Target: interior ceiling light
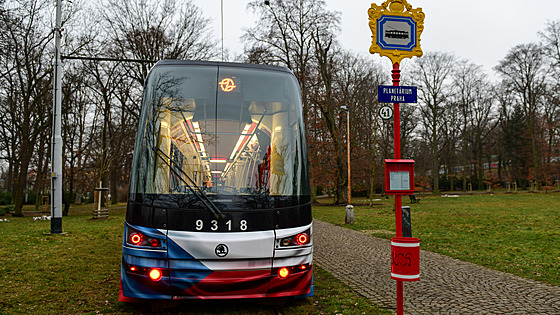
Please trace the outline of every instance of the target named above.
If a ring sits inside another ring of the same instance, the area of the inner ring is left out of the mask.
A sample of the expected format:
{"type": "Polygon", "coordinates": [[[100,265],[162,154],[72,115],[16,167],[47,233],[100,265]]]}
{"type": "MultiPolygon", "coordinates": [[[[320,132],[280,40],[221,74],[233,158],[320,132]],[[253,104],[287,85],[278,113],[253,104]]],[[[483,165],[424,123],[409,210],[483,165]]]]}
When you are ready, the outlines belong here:
{"type": "Polygon", "coordinates": [[[224,159],[210,159],[209,162],[214,163],[225,163],[228,161],[224,159]]]}
{"type": "Polygon", "coordinates": [[[230,156],[230,159],[234,159],[235,155],[243,148],[243,146],[248,139],[252,136],[257,124],[253,122],[252,124],[246,124],[230,156]]]}

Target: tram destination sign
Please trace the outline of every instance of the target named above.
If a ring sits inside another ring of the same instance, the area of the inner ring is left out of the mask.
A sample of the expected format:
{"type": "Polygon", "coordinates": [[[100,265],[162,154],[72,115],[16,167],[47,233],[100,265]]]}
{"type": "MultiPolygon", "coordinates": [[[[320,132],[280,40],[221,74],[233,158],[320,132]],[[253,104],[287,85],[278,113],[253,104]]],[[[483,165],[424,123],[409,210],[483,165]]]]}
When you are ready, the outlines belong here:
{"type": "Polygon", "coordinates": [[[378,85],[378,101],[381,103],[417,103],[417,87],[413,86],[390,86],[378,85]]]}

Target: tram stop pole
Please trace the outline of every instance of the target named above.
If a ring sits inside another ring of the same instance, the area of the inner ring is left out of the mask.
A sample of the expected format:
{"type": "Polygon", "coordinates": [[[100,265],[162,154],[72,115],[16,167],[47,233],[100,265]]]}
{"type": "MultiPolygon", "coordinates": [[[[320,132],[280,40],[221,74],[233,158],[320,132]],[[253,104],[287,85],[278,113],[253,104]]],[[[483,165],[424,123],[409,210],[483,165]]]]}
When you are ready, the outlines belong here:
{"type": "MultiPolygon", "coordinates": [[[[394,160],[385,160],[385,194],[395,195],[395,211],[396,237],[391,240],[391,278],[396,279],[397,314],[403,314],[403,281],[419,281],[419,239],[407,238],[402,238],[402,194],[409,195],[414,193],[414,160],[401,160],[400,121],[400,103],[416,103],[416,87],[407,87],[393,88],[389,86],[383,93],[378,93],[378,102],[383,103],[393,103],[394,139],[394,160]],[[399,260],[401,256],[411,258],[409,263],[405,264],[399,260]],[[408,98],[414,94],[412,101],[408,98]]],[[[424,29],[424,20],[425,16],[421,8],[414,8],[405,0],[388,0],[379,5],[372,3],[368,10],[369,26],[372,33],[372,42],[369,49],[369,53],[387,57],[391,60],[392,70],[393,87],[400,87],[400,63],[404,58],[421,57],[423,53],[420,44],[420,36],[424,29]]],[[[383,119],[390,118],[383,115],[383,119]]],[[[379,85],[380,91],[384,89],[379,85]]]]}
{"type": "MultiPolygon", "coordinates": [[[[400,103],[393,103],[394,117],[394,158],[397,160],[401,159],[400,128],[400,103]]],[[[395,210],[396,232],[396,237],[402,237],[402,199],[401,195],[395,195],[395,210]]],[[[396,283],[397,305],[397,314],[403,314],[403,280],[397,280],[396,283]]],[[[399,63],[394,63],[392,71],[393,86],[399,86],[400,82],[400,70],[399,63]]]]}

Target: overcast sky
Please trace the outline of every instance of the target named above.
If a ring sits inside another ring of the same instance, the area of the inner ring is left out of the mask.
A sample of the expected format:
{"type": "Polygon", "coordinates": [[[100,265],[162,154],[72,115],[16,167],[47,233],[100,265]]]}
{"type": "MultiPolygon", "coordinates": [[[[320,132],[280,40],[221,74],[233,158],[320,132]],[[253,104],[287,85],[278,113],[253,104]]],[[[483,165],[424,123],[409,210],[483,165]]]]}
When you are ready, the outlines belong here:
{"type": "MultiPolygon", "coordinates": [[[[461,58],[469,59],[476,64],[483,66],[485,71],[493,78],[494,74],[492,69],[515,45],[539,41],[538,32],[544,30],[547,21],[560,20],[560,0],[471,0],[467,1],[451,0],[408,0],[413,8],[421,7],[426,16],[424,32],[421,37],[421,46],[424,52],[433,51],[441,51],[450,52],[461,58]]],[[[380,4],[384,1],[358,0],[326,0],[328,10],[335,10],[341,12],[341,32],[337,38],[344,48],[367,55],[371,40],[371,32],[368,25],[367,11],[373,3],[380,4]]],[[[252,26],[256,18],[246,8],[248,0],[223,0],[224,10],[224,47],[234,54],[243,53],[243,47],[239,37],[243,34],[243,28],[252,26]]],[[[194,3],[202,9],[204,16],[211,18],[216,37],[220,39],[220,0],[194,0],[194,3]]],[[[389,66],[390,62],[388,58],[383,58],[381,62],[389,66]]]]}

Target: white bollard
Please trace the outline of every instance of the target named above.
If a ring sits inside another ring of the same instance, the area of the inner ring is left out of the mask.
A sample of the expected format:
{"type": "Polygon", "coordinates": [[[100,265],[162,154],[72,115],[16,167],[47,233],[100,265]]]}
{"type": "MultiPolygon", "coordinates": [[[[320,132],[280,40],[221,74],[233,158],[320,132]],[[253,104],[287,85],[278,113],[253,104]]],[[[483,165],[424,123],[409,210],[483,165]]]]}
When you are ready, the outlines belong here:
{"type": "Polygon", "coordinates": [[[354,210],[352,205],[348,205],[346,206],[346,210],[345,223],[348,224],[352,224],[354,221],[354,210]]]}

